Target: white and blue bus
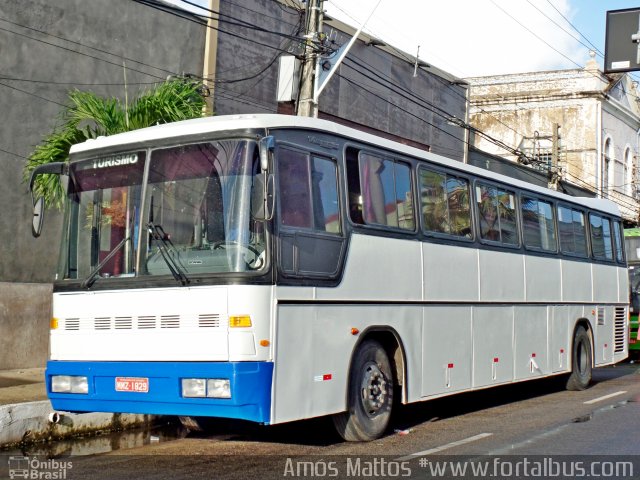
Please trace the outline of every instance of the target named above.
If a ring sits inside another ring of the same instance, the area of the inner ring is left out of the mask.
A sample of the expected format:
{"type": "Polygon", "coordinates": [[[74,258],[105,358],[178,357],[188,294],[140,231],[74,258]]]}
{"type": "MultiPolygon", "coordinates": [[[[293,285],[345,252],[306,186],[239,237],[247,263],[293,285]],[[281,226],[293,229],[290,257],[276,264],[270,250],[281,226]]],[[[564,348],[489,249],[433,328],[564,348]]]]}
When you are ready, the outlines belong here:
{"type": "MultiPolygon", "coordinates": [[[[621,218],[611,201],[572,197],[323,120],[276,115],[199,118],[101,138],[72,147],[69,163],[44,165],[33,174],[54,173],[68,178],[60,265],[54,284],[49,360],[46,372],[47,391],[55,410],[78,412],[95,411],[235,418],[269,425],[332,414],[337,430],[347,440],[371,440],[385,433],[393,405],[427,400],[455,393],[564,374],[570,389],[586,389],[594,367],[616,363],[628,355],[628,283],[621,218]]],[[[41,229],[41,201],[35,201],[34,234],[41,229]]]]}

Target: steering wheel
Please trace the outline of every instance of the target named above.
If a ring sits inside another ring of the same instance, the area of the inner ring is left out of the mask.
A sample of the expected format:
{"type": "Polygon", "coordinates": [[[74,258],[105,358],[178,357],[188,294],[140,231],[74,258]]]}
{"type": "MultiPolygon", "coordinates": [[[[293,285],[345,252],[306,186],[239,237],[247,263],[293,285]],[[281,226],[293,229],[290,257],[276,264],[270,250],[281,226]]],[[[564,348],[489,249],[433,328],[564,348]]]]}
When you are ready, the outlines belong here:
{"type": "Polygon", "coordinates": [[[230,247],[244,249],[252,253],[254,257],[252,261],[247,261],[245,256],[245,261],[248,267],[253,270],[257,270],[263,267],[265,261],[260,252],[254,247],[249,245],[245,245],[240,243],[236,241],[227,240],[223,241],[216,242],[210,247],[214,250],[223,249],[230,247]]]}

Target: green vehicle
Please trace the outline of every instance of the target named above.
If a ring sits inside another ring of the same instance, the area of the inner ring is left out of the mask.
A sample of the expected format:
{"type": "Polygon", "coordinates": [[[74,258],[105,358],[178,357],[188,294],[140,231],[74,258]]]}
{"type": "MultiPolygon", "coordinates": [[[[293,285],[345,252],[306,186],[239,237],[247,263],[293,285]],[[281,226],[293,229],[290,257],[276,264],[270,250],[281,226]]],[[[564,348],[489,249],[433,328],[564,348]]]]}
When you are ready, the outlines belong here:
{"type": "Polygon", "coordinates": [[[639,324],[638,318],[640,310],[640,228],[624,229],[625,242],[629,273],[630,297],[630,321],[629,352],[630,356],[640,356],[640,340],[638,336],[639,324]]]}

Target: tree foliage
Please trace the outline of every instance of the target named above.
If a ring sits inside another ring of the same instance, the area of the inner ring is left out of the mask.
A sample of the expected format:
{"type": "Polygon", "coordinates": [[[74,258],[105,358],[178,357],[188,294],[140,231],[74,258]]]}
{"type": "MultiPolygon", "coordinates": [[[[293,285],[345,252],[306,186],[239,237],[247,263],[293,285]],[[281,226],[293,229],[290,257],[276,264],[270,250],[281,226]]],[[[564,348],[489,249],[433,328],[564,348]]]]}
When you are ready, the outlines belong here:
{"type": "MultiPolygon", "coordinates": [[[[76,90],[69,92],[69,106],[62,112],[60,124],[49,134],[42,141],[28,158],[23,173],[24,180],[28,181],[33,170],[40,165],[53,162],[68,162],[70,146],[86,140],[165,123],[199,117],[203,115],[203,108],[205,103],[200,84],[187,80],[179,79],[165,82],[142,94],[128,105],[115,98],[107,98],[99,96],[94,93],[76,90]]],[[[63,204],[64,192],[58,175],[38,175],[34,187],[35,195],[43,197],[47,206],[61,208],[63,204]]]]}

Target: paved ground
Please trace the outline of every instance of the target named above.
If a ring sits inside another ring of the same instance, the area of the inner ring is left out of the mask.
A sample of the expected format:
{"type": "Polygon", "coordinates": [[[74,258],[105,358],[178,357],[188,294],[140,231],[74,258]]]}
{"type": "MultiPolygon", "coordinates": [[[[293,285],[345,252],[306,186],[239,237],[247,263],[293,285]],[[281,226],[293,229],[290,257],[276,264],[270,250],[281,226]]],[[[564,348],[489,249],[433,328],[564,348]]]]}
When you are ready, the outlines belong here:
{"type": "MultiPolygon", "coordinates": [[[[53,439],[71,437],[80,432],[84,433],[114,429],[114,415],[101,413],[75,414],[64,414],[57,418],[58,423],[51,423],[50,416],[53,411],[47,397],[46,393],[44,368],[28,368],[30,369],[0,370],[0,448],[16,447],[21,444],[53,439]]],[[[125,427],[148,424],[153,420],[150,416],[136,415],[120,415],[117,419],[116,425],[125,427]]]]}
{"type": "Polygon", "coordinates": [[[28,369],[6,370],[0,372],[0,405],[4,405],[25,402],[41,401],[47,399],[44,378],[44,368],[32,368],[28,369]]]}

